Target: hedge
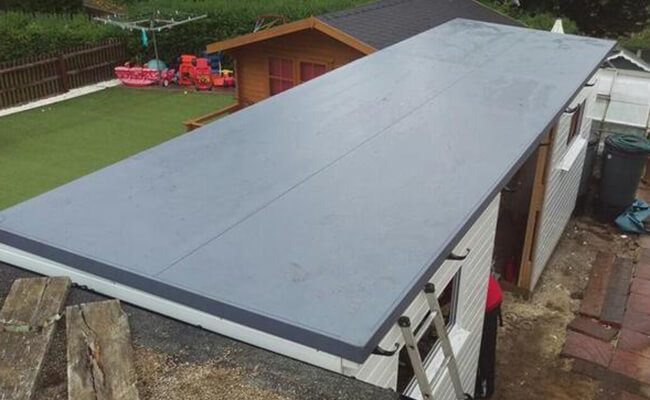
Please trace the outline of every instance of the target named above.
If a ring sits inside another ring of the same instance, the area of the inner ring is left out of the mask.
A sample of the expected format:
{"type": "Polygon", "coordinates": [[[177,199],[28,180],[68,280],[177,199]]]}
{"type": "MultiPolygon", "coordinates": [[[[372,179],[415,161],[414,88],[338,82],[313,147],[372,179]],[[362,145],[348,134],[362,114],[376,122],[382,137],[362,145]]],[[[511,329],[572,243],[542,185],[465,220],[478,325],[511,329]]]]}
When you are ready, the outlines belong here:
{"type": "MultiPolygon", "coordinates": [[[[208,43],[251,32],[258,16],[262,14],[282,14],[290,20],[297,20],[312,15],[318,15],[326,12],[348,8],[368,0],[203,0],[194,1],[176,0],[124,1],[117,1],[128,6],[129,19],[152,15],[153,11],[178,11],[182,15],[196,15],[207,14],[207,18],[170,29],[157,34],[157,38],[160,58],[168,62],[174,60],[179,54],[201,54],[208,43]]],[[[115,27],[94,22],[83,13],[72,16],[64,15],[28,14],[20,12],[0,12],[0,61],[4,61],[42,53],[58,51],[83,44],[91,44],[107,38],[123,38],[127,40],[132,57],[139,61],[146,61],[154,57],[151,37],[147,48],[143,48],[140,42],[140,32],[129,32],[115,27]]]]}
{"type": "Polygon", "coordinates": [[[28,14],[20,12],[5,12],[0,14],[0,62],[23,58],[29,56],[62,51],[69,48],[87,44],[94,44],[109,38],[127,38],[126,32],[116,28],[97,24],[91,21],[86,15],[80,14],[72,16],[43,14],[28,14]]]}

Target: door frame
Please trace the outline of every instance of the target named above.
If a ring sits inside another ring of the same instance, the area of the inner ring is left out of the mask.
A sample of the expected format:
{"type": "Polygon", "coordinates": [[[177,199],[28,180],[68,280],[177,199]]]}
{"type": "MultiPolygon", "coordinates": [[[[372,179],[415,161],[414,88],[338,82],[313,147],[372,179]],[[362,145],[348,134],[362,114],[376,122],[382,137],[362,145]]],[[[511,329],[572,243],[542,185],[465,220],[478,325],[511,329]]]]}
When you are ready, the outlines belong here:
{"type": "Polygon", "coordinates": [[[530,202],[524,242],[518,277],[518,286],[527,291],[532,291],[531,287],[533,264],[538,242],[537,240],[540,227],[540,221],[544,206],[544,201],[549,173],[553,143],[556,135],[557,125],[556,123],[544,136],[538,147],[537,154],[537,162],[532,193],[530,202]]]}

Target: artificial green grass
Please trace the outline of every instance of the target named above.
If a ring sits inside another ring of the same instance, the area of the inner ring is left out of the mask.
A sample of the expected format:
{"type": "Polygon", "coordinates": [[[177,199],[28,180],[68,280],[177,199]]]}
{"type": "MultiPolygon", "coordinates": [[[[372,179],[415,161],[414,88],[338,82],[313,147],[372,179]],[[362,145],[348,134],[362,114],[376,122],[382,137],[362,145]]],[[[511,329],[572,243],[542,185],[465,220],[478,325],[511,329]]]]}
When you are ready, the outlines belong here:
{"type": "Polygon", "coordinates": [[[234,102],[234,97],[227,95],[151,89],[142,90],[117,87],[40,108],[0,118],[0,209],[6,208],[80,177],[184,133],[183,121],[220,109],[234,102]]]}

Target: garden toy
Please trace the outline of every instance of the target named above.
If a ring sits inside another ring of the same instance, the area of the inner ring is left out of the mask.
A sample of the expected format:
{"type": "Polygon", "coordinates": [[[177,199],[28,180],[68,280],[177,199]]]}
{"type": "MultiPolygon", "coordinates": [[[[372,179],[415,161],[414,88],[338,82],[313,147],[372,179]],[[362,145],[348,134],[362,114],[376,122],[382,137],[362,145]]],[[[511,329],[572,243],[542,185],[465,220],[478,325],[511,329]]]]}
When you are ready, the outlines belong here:
{"type": "Polygon", "coordinates": [[[194,76],[195,87],[199,90],[207,90],[211,89],[212,85],[211,72],[210,66],[206,58],[196,58],[195,77],[194,76]]]}
{"type": "Polygon", "coordinates": [[[126,86],[131,87],[144,87],[155,83],[160,82],[165,86],[169,85],[173,79],[175,72],[173,69],[167,69],[159,71],[157,69],[153,68],[138,66],[130,66],[128,63],[124,65],[116,67],[114,70],[118,79],[126,86]]]}
{"type": "Polygon", "coordinates": [[[196,56],[192,55],[182,55],[180,64],[178,70],[179,77],[178,78],[178,84],[182,86],[193,86],[196,74],[196,56]]]}
{"type": "Polygon", "coordinates": [[[233,71],[231,70],[223,69],[217,73],[212,75],[212,83],[214,87],[235,87],[235,79],[233,76],[233,71]]]}

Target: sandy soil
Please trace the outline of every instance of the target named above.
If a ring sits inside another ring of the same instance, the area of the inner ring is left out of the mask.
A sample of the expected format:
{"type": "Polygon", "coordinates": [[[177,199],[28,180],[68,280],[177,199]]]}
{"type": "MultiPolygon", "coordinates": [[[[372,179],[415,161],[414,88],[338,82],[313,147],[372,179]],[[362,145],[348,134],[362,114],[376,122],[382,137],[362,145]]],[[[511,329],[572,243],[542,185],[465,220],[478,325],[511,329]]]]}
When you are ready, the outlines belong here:
{"type": "Polygon", "coordinates": [[[597,252],[601,250],[632,258],[637,257],[638,247],[634,237],[623,235],[614,227],[606,226],[586,217],[571,220],[532,297],[528,301],[511,293],[505,293],[503,312],[504,325],[499,332],[497,371],[497,391],[494,398],[500,400],[541,399],[575,399],[610,399],[613,395],[612,390],[598,382],[571,372],[571,361],[558,357],[564,342],[567,324],[572,320],[579,307],[583,291],[587,283],[591,266],[597,252]]]}

